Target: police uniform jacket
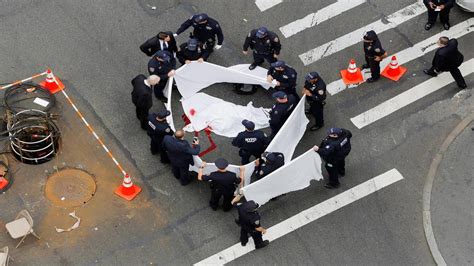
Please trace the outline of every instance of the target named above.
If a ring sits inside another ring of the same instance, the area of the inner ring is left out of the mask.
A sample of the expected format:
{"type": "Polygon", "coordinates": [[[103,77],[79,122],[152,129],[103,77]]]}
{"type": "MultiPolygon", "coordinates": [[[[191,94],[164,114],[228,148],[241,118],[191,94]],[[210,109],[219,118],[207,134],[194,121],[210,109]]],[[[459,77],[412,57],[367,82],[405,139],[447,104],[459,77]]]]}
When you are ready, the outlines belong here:
{"type": "Polygon", "coordinates": [[[252,154],[261,153],[264,151],[265,147],[268,143],[267,142],[267,138],[263,132],[258,130],[253,130],[255,131],[246,131],[240,132],[233,140],[231,145],[235,146],[252,154]]]}
{"type": "Polygon", "coordinates": [[[132,101],[136,106],[136,107],[148,109],[152,107],[152,92],[151,87],[147,86],[145,83],[146,77],[142,74],[141,74],[137,76],[131,81],[133,88],[131,95],[132,95],[132,101]]]}
{"type": "Polygon", "coordinates": [[[161,80],[166,80],[168,77],[168,73],[172,70],[174,69],[172,64],[171,62],[161,61],[158,60],[154,57],[150,59],[148,64],[148,68],[150,75],[154,74],[159,76],[161,80]]]}
{"type": "Polygon", "coordinates": [[[148,116],[148,125],[147,134],[152,138],[154,142],[158,143],[162,143],[164,136],[169,135],[173,135],[174,133],[167,122],[165,121],[159,121],[156,119],[158,115],[153,113],[148,116]]]}
{"type": "Polygon", "coordinates": [[[184,64],[186,60],[189,60],[194,61],[200,59],[198,58],[202,58],[206,61],[209,55],[207,50],[202,48],[201,44],[200,46],[199,44],[195,51],[191,51],[187,49],[187,43],[184,43],[180,45],[180,50],[177,54],[177,57],[179,61],[183,64],[184,64]]]}
{"type": "MultiPolygon", "coordinates": [[[[148,56],[152,56],[153,55],[158,51],[162,50],[162,46],[160,42],[160,39],[156,36],[153,37],[149,39],[140,46],[140,50],[148,56]]],[[[170,36],[170,40],[167,44],[167,48],[163,49],[167,51],[168,51],[172,54],[178,52],[177,44],[175,39],[172,33],[170,32],[165,32],[170,36]]],[[[163,39],[162,42],[164,42],[163,39]]]]}
{"type": "Polygon", "coordinates": [[[351,149],[351,145],[350,140],[353,134],[348,130],[342,128],[342,134],[338,138],[326,137],[322,142],[319,147],[318,152],[324,160],[328,163],[334,163],[337,161],[343,160],[349,153],[351,149]]]}
{"type": "Polygon", "coordinates": [[[318,79],[315,84],[314,84],[309,81],[305,81],[305,83],[304,88],[310,91],[311,92],[311,96],[306,96],[308,103],[313,104],[311,103],[322,104],[325,100],[327,95],[326,92],[326,85],[324,81],[320,78],[318,78],[318,79]]]}
{"type": "Polygon", "coordinates": [[[423,0],[424,5],[428,8],[432,8],[429,5],[430,2],[438,6],[440,5],[444,5],[445,7],[445,9],[449,9],[453,7],[454,3],[454,0],[423,0]]]}
{"type": "Polygon", "coordinates": [[[187,167],[190,165],[195,165],[193,160],[192,155],[198,155],[200,151],[200,146],[196,144],[194,148],[185,140],[181,140],[174,137],[170,135],[165,135],[163,141],[163,146],[168,153],[168,156],[173,166],[183,168],[187,167]]]}
{"type": "Polygon", "coordinates": [[[269,123],[272,125],[276,125],[283,124],[290,115],[292,111],[296,105],[296,100],[294,96],[292,95],[287,95],[288,102],[282,103],[277,102],[273,105],[271,110],[270,113],[270,119],[269,123]]]}
{"type": "Polygon", "coordinates": [[[384,55],[386,51],[383,49],[380,41],[374,31],[369,31],[368,33],[373,39],[373,41],[369,43],[370,42],[363,42],[364,50],[366,56],[371,59],[375,58],[376,56],[380,56],[384,55]]]}
{"type": "Polygon", "coordinates": [[[176,32],[178,34],[182,33],[187,29],[192,26],[194,28],[193,33],[193,37],[198,39],[202,43],[210,42],[214,42],[217,35],[217,44],[222,45],[224,38],[221,27],[217,21],[210,17],[207,19],[207,23],[202,25],[198,23],[196,23],[194,19],[196,15],[194,15],[183,23],[180,27],[176,32]]]}
{"type": "Polygon", "coordinates": [[[235,190],[240,182],[240,180],[236,175],[235,173],[227,171],[224,172],[216,171],[209,174],[210,175],[205,175],[202,177],[203,181],[206,181],[211,183],[211,188],[216,191],[218,191],[224,194],[228,195],[233,194],[235,190]]]}
{"type": "Polygon", "coordinates": [[[287,65],[286,65],[283,72],[282,70],[281,72],[276,70],[275,67],[270,67],[267,73],[267,75],[271,75],[274,79],[280,82],[280,87],[286,89],[291,89],[296,87],[297,73],[293,68],[287,65]]]}
{"type": "Polygon", "coordinates": [[[239,216],[239,223],[242,229],[248,232],[252,232],[256,231],[256,228],[261,227],[260,221],[261,217],[257,211],[251,211],[248,209],[247,202],[242,204],[237,204],[237,208],[239,216]]]}
{"type": "Polygon", "coordinates": [[[281,48],[280,41],[278,37],[274,32],[268,31],[267,35],[263,38],[258,38],[256,35],[258,29],[255,29],[250,32],[246,38],[243,47],[243,51],[247,51],[249,47],[259,54],[267,55],[274,54],[279,55],[281,48]]]}
{"type": "Polygon", "coordinates": [[[462,63],[464,59],[463,55],[459,51],[457,48],[458,44],[457,40],[453,38],[449,40],[447,45],[443,47],[437,49],[432,64],[434,68],[438,71],[448,71],[455,68],[459,67],[462,63]]]}
{"type": "Polygon", "coordinates": [[[255,174],[258,180],[268,175],[284,165],[285,163],[283,154],[278,152],[274,152],[272,153],[276,155],[276,159],[274,162],[270,163],[266,162],[259,158],[259,165],[256,170],[255,174]]]}

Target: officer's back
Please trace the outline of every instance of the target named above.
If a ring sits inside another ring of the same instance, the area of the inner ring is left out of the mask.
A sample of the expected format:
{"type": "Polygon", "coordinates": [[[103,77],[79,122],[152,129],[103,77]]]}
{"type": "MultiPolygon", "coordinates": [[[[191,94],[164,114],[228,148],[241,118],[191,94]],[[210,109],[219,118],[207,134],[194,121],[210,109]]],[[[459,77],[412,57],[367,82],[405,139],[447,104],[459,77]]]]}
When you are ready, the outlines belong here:
{"type": "MultiPolygon", "coordinates": [[[[163,141],[163,145],[167,152],[170,160],[173,165],[177,167],[186,167],[193,164],[193,160],[192,155],[199,155],[199,144],[194,149],[186,140],[177,138],[173,136],[165,135],[163,141]]],[[[177,135],[180,130],[179,130],[174,134],[177,135]]]]}

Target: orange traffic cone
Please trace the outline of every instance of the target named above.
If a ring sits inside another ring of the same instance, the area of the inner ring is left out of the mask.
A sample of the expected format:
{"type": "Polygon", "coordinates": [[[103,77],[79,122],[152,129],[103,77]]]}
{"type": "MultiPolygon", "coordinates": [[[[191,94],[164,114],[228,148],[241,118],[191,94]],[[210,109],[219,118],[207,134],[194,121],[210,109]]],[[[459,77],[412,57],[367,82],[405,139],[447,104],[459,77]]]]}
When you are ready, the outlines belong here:
{"type": "Polygon", "coordinates": [[[406,68],[398,65],[398,62],[396,56],[392,56],[392,58],[390,64],[385,68],[381,74],[383,76],[387,78],[392,80],[397,81],[401,78],[407,70],[406,68]]]}
{"type": "Polygon", "coordinates": [[[40,85],[48,89],[53,94],[60,91],[66,87],[64,85],[59,78],[55,77],[50,69],[48,69],[47,72],[46,78],[44,81],[40,82],[40,85]]]}
{"type": "Polygon", "coordinates": [[[141,188],[136,185],[133,184],[130,175],[125,173],[124,178],[122,185],[118,187],[115,191],[115,194],[129,201],[133,199],[141,192],[141,188]]]}
{"type": "Polygon", "coordinates": [[[346,85],[361,83],[363,81],[363,77],[360,69],[356,67],[355,59],[351,59],[350,63],[347,69],[348,70],[342,70],[340,71],[343,81],[346,85]]]}
{"type": "Polygon", "coordinates": [[[6,179],[5,179],[3,175],[0,175],[0,189],[4,189],[8,184],[10,182],[6,179]]]}

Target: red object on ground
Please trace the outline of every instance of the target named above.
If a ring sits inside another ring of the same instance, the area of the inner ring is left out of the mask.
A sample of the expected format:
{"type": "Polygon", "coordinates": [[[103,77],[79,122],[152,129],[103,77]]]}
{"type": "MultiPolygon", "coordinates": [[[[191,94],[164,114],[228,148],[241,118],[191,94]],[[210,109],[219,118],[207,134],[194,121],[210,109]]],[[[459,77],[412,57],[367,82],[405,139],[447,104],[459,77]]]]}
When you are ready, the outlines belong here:
{"type": "Polygon", "coordinates": [[[0,189],[2,189],[6,187],[8,185],[9,181],[2,176],[0,176],[0,189]]]}
{"type": "Polygon", "coordinates": [[[130,175],[125,173],[123,183],[115,190],[115,194],[129,201],[133,200],[141,191],[142,189],[136,185],[133,184],[130,175]]]}
{"type": "Polygon", "coordinates": [[[397,81],[405,74],[407,70],[405,67],[399,66],[396,56],[392,56],[390,64],[385,68],[381,74],[383,76],[394,81],[397,81]]]}
{"type": "Polygon", "coordinates": [[[66,87],[64,85],[59,78],[55,77],[50,69],[48,69],[47,72],[46,78],[44,81],[40,82],[40,85],[48,89],[53,94],[62,90],[66,87]]]}
{"type": "Polygon", "coordinates": [[[217,148],[217,146],[213,140],[211,134],[212,133],[210,128],[207,128],[204,130],[211,145],[205,150],[200,153],[199,156],[200,157],[201,157],[209,153],[217,148]]]}
{"type": "Polygon", "coordinates": [[[346,85],[355,84],[361,83],[363,81],[363,77],[360,69],[356,67],[355,59],[351,59],[350,63],[347,69],[348,70],[342,70],[340,71],[343,81],[346,85]]]}

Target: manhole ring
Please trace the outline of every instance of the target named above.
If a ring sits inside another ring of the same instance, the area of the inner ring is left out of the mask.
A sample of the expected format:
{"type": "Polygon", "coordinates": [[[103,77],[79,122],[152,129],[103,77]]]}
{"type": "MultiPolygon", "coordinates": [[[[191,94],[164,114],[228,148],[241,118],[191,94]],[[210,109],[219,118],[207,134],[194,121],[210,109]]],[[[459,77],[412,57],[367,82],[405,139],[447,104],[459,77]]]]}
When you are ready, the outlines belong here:
{"type": "Polygon", "coordinates": [[[92,199],[96,191],[96,183],[94,178],[86,172],[78,169],[61,169],[48,177],[45,187],[45,195],[47,199],[57,206],[62,207],[75,207],[83,205],[92,199]]]}

